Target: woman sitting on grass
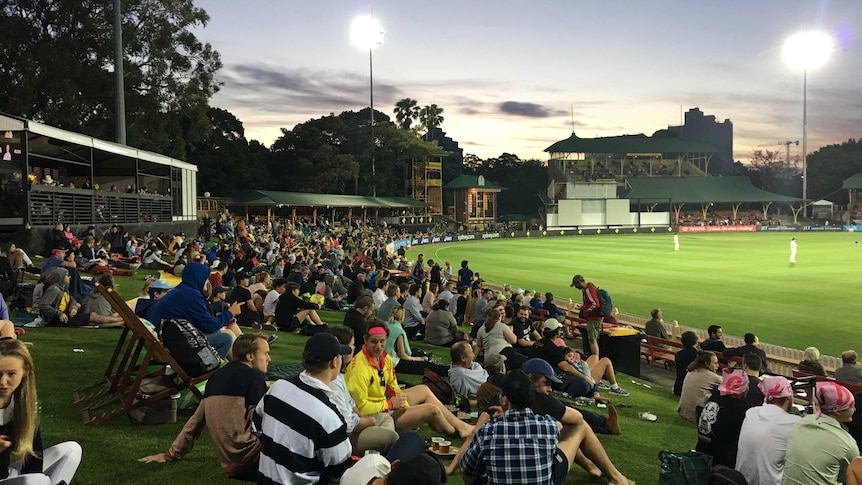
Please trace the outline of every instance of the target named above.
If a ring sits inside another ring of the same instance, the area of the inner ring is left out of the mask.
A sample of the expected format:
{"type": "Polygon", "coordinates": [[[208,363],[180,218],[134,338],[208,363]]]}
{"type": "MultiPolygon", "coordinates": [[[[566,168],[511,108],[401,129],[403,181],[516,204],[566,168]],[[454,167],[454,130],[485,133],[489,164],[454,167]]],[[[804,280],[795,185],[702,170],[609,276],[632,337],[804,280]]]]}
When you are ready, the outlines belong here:
{"type": "Polygon", "coordinates": [[[43,485],[66,484],[70,483],[80,463],[82,452],[80,445],[72,441],[64,442],[42,451],[42,441],[38,424],[37,397],[33,361],[26,346],[20,341],[12,339],[0,339],[0,412],[0,477],[0,484],[43,485]]]}
{"type": "Polygon", "coordinates": [[[712,351],[698,351],[694,361],[689,366],[683,384],[678,409],[678,413],[684,418],[690,421],[697,421],[696,408],[705,404],[709,399],[713,391],[721,382],[721,377],[717,374],[718,364],[717,356],[712,351]]]}
{"type": "MultiPolygon", "coordinates": [[[[415,355],[411,347],[405,331],[400,323],[404,317],[404,309],[400,305],[392,308],[387,326],[389,331],[386,341],[385,352],[392,360],[396,373],[423,375],[426,367],[441,375],[447,375],[449,367],[447,366],[438,365],[428,361],[422,355],[415,355]]],[[[380,321],[373,318],[370,320],[380,321]]]]}

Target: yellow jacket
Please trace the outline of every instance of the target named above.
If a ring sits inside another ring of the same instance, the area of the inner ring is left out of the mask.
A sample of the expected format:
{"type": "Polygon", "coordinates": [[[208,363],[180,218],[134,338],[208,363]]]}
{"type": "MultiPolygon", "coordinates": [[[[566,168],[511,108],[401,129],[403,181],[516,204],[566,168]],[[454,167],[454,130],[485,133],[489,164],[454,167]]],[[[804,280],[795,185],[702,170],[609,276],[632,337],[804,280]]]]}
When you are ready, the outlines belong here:
{"type": "Polygon", "coordinates": [[[402,392],[397,381],[391,357],[384,352],[381,359],[383,380],[385,385],[381,385],[380,372],[380,363],[373,363],[364,345],[362,351],[355,355],[345,372],[345,383],[349,392],[361,414],[365,416],[392,410],[392,405],[388,398],[402,392]]]}

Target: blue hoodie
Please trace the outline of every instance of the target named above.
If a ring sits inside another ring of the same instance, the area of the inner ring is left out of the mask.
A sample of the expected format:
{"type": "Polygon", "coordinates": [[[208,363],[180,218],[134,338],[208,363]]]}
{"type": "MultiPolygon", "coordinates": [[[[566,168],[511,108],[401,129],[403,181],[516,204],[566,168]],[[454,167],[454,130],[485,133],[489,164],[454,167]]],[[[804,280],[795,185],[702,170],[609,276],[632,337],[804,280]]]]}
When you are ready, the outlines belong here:
{"type": "Polygon", "coordinates": [[[222,312],[219,316],[213,317],[207,306],[204,295],[203,288],[210,274],[210,269],[205,265],[198,263],[188,263],[182,271],[182,282],[156,302],[149,311],[149,320],[159,327],[162,320],[168,318],[184,318],[205,334],[214,333],[230,322],[235,317],[228,311],[222,312]]]}

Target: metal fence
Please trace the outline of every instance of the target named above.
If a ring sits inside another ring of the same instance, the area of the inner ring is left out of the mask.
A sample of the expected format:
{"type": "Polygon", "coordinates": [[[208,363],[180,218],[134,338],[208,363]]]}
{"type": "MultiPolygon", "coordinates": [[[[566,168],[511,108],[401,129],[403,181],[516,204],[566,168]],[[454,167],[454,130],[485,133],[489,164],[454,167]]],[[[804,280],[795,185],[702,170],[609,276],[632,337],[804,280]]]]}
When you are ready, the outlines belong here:
{"type": "Polygon", "coordinates": [[[96,192],[89,190],[60,187],[34,185],[30,191],[30,214],[29,221],[32,226],[51,226],[58,223],[78,225],[91,224],[126,224],[160,222],[170,222],[172,218],[172,200],[170,196],[130,194],[111,192],[96,192]]]}

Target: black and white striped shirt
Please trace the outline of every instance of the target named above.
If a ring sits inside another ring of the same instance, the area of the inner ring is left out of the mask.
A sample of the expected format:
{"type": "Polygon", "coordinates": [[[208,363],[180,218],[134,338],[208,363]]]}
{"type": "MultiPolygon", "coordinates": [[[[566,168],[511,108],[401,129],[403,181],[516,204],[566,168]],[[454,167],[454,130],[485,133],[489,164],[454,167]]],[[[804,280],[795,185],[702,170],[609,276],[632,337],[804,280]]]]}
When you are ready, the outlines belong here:
{"type": "Polygon", "coordinates": [[[351,447],[344,419],[330,399],[331,389],[321,381],[304,373],[276,381],[256,407],[255,424],[261,433],[260,440],[262,446],[259,467],[258,484],[314,484],[338,479],[351,464],[351,447]]]}

